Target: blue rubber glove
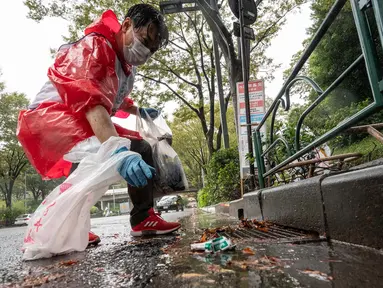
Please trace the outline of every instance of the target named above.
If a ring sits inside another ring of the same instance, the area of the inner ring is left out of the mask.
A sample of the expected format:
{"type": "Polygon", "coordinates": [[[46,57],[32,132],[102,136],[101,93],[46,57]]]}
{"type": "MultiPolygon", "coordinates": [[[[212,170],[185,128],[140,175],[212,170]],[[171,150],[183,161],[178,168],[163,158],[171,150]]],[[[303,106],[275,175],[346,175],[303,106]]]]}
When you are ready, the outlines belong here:
{"type": "MultiPolygon", "coordinates": [[[[128,184],[134,187],[142,187],[147,185],[148,183],[147,179],[152,179],[155,174],[155,169],[147,164],[143,161],[141,156],[137,154],[133,154],[126,157],[122,162],[118,168],[118,171],[123,178],[128,182],[128,184]]],[[[113,154],[117,154],[121,152],[128,151],[127,147],[123,147],[119,149],[113,154]]]]}
{"type": "Polygon", "coordinates": [[[139,111],[140,115],[142,119],[146,119],[146,112],[149,115],[152,120],[156,119],[159,116],[160,112],[160,111],[153,108],[141,108],[140,106],[139,111]]]}

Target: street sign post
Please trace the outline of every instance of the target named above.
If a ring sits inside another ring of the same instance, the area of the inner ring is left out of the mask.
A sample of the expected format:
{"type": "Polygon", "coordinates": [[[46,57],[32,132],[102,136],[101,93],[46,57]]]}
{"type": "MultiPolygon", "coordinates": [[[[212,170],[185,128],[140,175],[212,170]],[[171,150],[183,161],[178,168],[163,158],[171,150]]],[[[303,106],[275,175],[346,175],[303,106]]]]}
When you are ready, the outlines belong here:
{"type": "MultiPolygon", "coordinates": [[[[245,107],[246,131],[247,136],[246,138],[248,150],[247,150],[250,158],[253,158],[252,132],[251,121],[250,109],[249,90],[248,82],[249,78],[249,63],[250,59],[249,55],[249,49],[246,48],[249,46],[248,38],[247,40],[245,34],[245,29],[246,25],[252,25],[256,21],[257,17],[257,8],[256,4],[254,0],[229,0],[229,5],[234,15],[239,19],[240,45],[242,67],[243,83],[243,88],[245,107]]],[[[249,163],[250,177],[250,189],[255,189],[255,169],[253,163],[249,163]]],[[[239,128],[241,135],[241,125],[239,128]]]]}
{"type": "Polygon", "coordinates": [[[243,17],[243,25],[249,25],[254,24],[257,18],[257,6],[254,0],[229,0],[229,6],[232,12],[238,20],[239,19],[240,19],[242,13],[243,17]]]}
{"type": "MultiPolygon", "coordinates": [[[[247,127],[246,110],[245,95],[244,91],[245,91],[243,82],[237,82],[237,105],[239,129],[239,145],[241,176],[241,180],[251,176],[250,167],[249,161],[246,159],[246,155],[249,153],[248,146],[247,127]]],[[[255,129],[259,123],[262,119],[265,113],[265,89],[263,80],[248,81],[248,85],[250,108],[251,130],[255,129]]],[[[265,134],[267,128],[263,125],[261,133],[265,134]]]]}
{"type": "MultiPolygon", "coordinates": [[[[250,28],[252,27],[245,26],[244,29],[244,34],[246,39],[253,40],[254,42],[255,38],[254,29],[250,28]]],[[[240,37],[240,24],[237,22],[233,22],[233,30],[234,34],[236,37],[240,37]]]]}

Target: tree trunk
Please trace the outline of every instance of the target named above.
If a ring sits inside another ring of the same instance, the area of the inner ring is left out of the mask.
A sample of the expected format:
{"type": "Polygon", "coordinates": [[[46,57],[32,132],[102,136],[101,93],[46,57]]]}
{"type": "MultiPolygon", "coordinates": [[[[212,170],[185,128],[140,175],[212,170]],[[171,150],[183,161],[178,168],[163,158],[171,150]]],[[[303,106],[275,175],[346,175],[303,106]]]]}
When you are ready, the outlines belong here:
{"type": "Polygon", "coordinates": [[[229,68],[230,67],[231,67],[229,71],[230,85],[231,95],[233,103],[233,106],[235,118],[235,120],[234,118],[237,135],[237,139],[239,136],[239,129],[238,116],[237,103],[238,103],[236,87],[237,83],[243,81],[242,70],[241,72],[242,67],[241,63],[239,59],[234,59],[236,60],[232,62],[234,63],[227,63],[229,68]]]}
{"type": "Polygon", "coordinates": [[[11,208],[12,206],[12,192],[14,184],[14,180],[10,180],[8,184],[8,186],[6,190],[6,195],[5,200],[6,204],[6,208],[11,208]]]}

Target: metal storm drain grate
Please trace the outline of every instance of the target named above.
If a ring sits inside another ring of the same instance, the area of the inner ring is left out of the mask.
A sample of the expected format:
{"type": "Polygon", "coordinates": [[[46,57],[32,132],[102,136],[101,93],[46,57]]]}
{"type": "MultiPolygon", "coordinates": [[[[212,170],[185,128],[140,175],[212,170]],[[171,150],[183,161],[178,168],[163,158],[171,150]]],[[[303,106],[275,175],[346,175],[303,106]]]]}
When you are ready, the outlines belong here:
{"type": "Polygon", "coordinates": [[[288,228],[271,223],[252,220],[242,220],[239,225],[235,227],[231,226],[226,226],[213,229],[206,229],[201,238],[201,242],[204,242],[216,236],[224,236],[230,238],[230,239],[247,240],[251,239],[253,241],[260,242],[295,243],[302,243],[324,241],[326,237],[321,237],[316,233],[304,231],[288,228]]]}

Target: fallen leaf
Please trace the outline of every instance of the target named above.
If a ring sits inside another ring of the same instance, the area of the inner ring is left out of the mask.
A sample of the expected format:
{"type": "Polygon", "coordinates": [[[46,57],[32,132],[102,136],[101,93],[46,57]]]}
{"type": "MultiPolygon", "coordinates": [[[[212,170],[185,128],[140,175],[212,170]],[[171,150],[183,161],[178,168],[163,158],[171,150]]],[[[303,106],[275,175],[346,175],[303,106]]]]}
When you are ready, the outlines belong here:
{"type": "Polygon", "coordinates": [[[260,227],[256,226],[255,228],[260,231],[267,233],[268,232],[268,228],[266,227],[260,227]]]}
{"type": "Polygon", "coordinates": [[[208,271],[213,272],[220,272],[221,268],[219,265],[217,265],[211,264],[213,265],[208,265],[207,267],[208,271]]]}
{"type": "Polygon", "coordinates": [[[160,248],[160,249],[163,253],[168,254],[168,249],[164,248],[160,248]]]}
{"type": "Polygon", "coordinates": [[[28,276],[24,278],[24,282],[22,283],[22,287],[31,287],[42,286],[42,285],[55,280],[61,278],[65,276],[64,274],[50,274],[52,275],[33,277],[35,276],[28,276]]]}
{"type": "Polygon", "coordinates": [[[325,263],[340,263],[343,261],[339,260],[330,259],[328,260],[320,260],[320,262],[325,263]]]}
{"type": "Polygon", "coordinates": [[[278,263],[282,261],[279,259],[279,258],[271,256],[267,256],[268,259],[272,262],[278,263]]]}
{"type": "Polygon", "coordinates": [[[206,277],[206,275],[194,273],[182,273],[184,274],[177,275],[176,278],[192,279],[193,278],[206,277]]]}
{"type": "Polygon", "coordinates": [[[207,235],[205,231],[204,233],[201,237],[199,242],[202,243],[207,241],[207,235]]]}
{"type": "Polygon", "coordinates": [[[245,248],[241,251],[245,254],[250,255],[255,255],[254,251],[250,248],[248,247],[245,248]]]}
{"type": "Polygon", "coordinates": [[[305,269],[306,270],[302,271],[303,273],[308,274],[316,274],[320,275],[325,273],[323,273],[317,270],[305,269]]]}
{"type": "Polygon", "coordinates": [[[67,260],[69,261],[64,261],[60,262],[60,265],[65,266],[72,266],[78,263],[78,261],[76,260],[67,260]]]}
{"type": "Polygon", "coordinates": [[[328,275],[327,274],[317,270],[308,269],[304,269],[306,270],[300,271],[300,272],[309,276],[315,278],[319,280],[330,281],[328,280],[333,280],[333,277],[328,275]]]}

